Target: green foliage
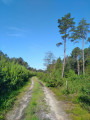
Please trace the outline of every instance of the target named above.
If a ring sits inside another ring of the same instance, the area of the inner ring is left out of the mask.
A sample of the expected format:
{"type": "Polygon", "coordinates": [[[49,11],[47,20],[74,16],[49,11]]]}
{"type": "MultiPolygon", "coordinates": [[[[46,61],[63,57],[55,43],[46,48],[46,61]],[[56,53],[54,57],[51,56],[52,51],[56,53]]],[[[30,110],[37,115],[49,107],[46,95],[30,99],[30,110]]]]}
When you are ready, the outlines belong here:
{"type": "Polygon", "coordinates": [[[62,39],[63,37],[63,40],[69,36],[69,32],[71,32],[73,30],[75,22],[74,21],[73,22],[74,18],[71,18],[71,14],[69,13],[67,14],[63,17],[61,18],[63,19],[58,19],[59,26],[58,26],[60,30],[60,32],[59,30],[60,34],[63,34],[62,39]]]}
{"type": "MultiPolygon", "coordinates": [[[[66,52],[66,40],[70,38],[71,31],[72,33],[74,29],[74,24],[76,23],[72,20],[74,20],[74,18],[71,18],[71,14],[69,13],[67,14],[63,17],[60,19],[58,19],[58,22],[59,26],[57,27],[61,30],[59,30],[60,34],[62,34],[62,38],[64,41],[64,60],[62,74],[62,79],[64,75],[65,64],[66,54],[65,56],[66,52]]],[[[60,42],[55,45],[59,46],[62,45],[62,42],[60,42]]]]}
{"type": "MultiPolygon", "coordinates": [[[[7,56],[6,54],[5,56],[3,52],[0,52],[0,115],[4,109],[5,112],[6,110],[12,106],[14,101],[15,101],[15,96],[16,96],[18,92],[17,92],[19,89],[20,88],[26,83],[32,74],[31,73],[29,70],[27,70],[25,66],[21,65],[17,62],[14,61],[16,60],[12,60],[8,57],[7,56]]],[[[1,118],[2,116],[2,115],[0,116],[1,118]]]]}
{"type": "MultiPolygon", "coordinates": [[[[82,19],[79,23],[76,29],[75,31],[74,29],[74,34],[73,32],[71,39],[72,37],[72,43],[73,41],[79,39],[77,40],[82,39],[86,39],[87,35],[87,33],[89,33],[90,32],[89,28],[90,24],[87,23],[85,19],[82,19]]],[[[89,40],[89,39],[88,38],[88,40],[89,40]]]]}
{"type": "Polygon", "coordinates": [[[90,82],[90,76],[89,78],[90,74],[90,47],[85,49],[85,70],[86,72],[84,76],[82,74],[82,56],[80,55],[80,51],[82,51],[78,48],[75,48],[72,52],[71,56],[67,56],[66,59],[65,71],[65,75],[63,79],[62,79],[61,75],[62,77],[62,61],[59,57],[57,60],[55,64],[55,68],[48,68],[51,70],[44,72],[38,72],[38,76],[40,80],[41,79],[44,82],[46,82],[46,86],[58,89],[60,93],[67,96],[67,98],[71,98],[68,100],[72,101],[71,100],[75,103],[79,104],[85,109],[89,111],[90,109],[90,85],[89,80],[90,82]],[[79,53],[79,60],[78,58],[80,65],[80,75],[77,75],[77,62],[76,57],[79,53]],[[67,87],[66,84],[66,80],[67,82],[67,87]],[[73,96],[73,98],[70,97],[73,96]]]}
{"type": "Polygon", "coordinates": [[[44,94],[42,88],[40,84],[36,79],[34,76],[33,80],[34,78],[34,83],[35,83],[32,94],[32,97],[28,106],[26,110],[25,119],[26,120],[39,120],[38,116],[40,116],[41,110],[43,111],[44,108],[44,113],[46,111],[44,99],[44,94]],[[44,105],[44,107],[42,108],[41,107],[44,105]]]}
{"type": "Polygon", "coordinates": [[[77,48],[74,48],[71,54],[71,57],[76,59],[78,55],[79,57],[81,55],[81,51],[79,47],[75,47],[77,48]]]}
{"type": "MultiPolygon", "coordinates": [[[[85,64],[84,57],[84,43],[85,45],[84,41],[86,40],[88,32],[89,33],[90,33],[89,26],[90,28],[90,24],[87,23],[85,19],[82,19],[79,23],[77,27],[76,26],[76,30],[74,30],[74,33],[73,31],[71,38],[73,39],[71,40],[72,42],[78,40],[76,41],[82,40],[83,50],[82,48],[83,52],[83,76],[85,74],[85,70],[84,66],[85,68],[84,62],[85,64]]],[[[89,42],[89,39],[86,41],[89,42]]]]}
{"type": "Polygon", "coordinates": [[[0,115],[0,120],[3,120],[3,115],[0,115]]]}
{"type": "Polygon", "coordinates": [[[12,58],[10,59],[11,63],[13,60],[14,62],[19,64],[20,65],[24,66],[24,67],[28,68],[28,63],[26,62],[20,57],[21,58],[12,58]]]}
{"type": "Polygon", "coordinates": [[[88,42],[90,42],[90,36],[87,41],[88,42]]]}
{"type": "Polygon", "coordinates": [[[68,89],[68,93],[69,95],[73,95],[74,104],[75,103],[82,103],[81,106],[82,106],[89,111],[90,111],[90,88],[89,90],[90,86],[90,81],[89,83],[90,77],[86,75],[83,77],[83,75],[77,76],[79,75],[77,75],[72,71],[70,70],[68,74],[68,78],[64,78],[64,80],[63,89],[61,89],[62,93],[63,94],[67,94],[66,84],[65,81],[67,80],[68,89]]]}
{"type": "Polygon", "coordinates": [[[55,66],[56,67],[52,67],[51,70],[47,71],[47,73],[39,72],[38,72],[37,76],[38,74],[39,79],[40,79],[44,82],[46,82],[46,85],[49,87],[53,87],[62,86],[63,84],[63,82],[61,78],[62,70],[62,62],[60,58],[58,59],[57,60],[55,66]]]}

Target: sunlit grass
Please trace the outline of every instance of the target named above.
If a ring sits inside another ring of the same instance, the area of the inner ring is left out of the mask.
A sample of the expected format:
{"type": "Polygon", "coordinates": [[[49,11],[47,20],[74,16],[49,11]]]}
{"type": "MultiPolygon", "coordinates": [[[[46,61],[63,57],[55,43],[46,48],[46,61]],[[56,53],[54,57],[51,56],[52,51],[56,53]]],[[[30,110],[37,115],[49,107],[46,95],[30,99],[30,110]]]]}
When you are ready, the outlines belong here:
{"type": "Polygon", "coordinates": [[[66,113],[70,115],[68,116],[73,120],[90,120],[90,115],[88,111],[82,108],[78,102],[78,100],[76,103],[77,97],[75,94],[66,95],[62,93],[63,89],[63,87],[60,88],[60,87],[57,88],[51,88],[51,89],[55,94],[58,100],[64,101],[65,105],[66,103],[65,107],[66,113]]]}
{"type": "MultiPolygon", "coordinates": [[[[31,99],[28,107],[26,111],[26,116],[25,120],[39,120],[37,114],[40,110],[42,105],[42,101],[44,97],[44,92],[43,94],[42,88],[40,84],[36,79],[34,76],[34,86],[32,94],[32,98],[31,99]]],[[[44,103],[43,102],[43,104],[44,104],[44,103]]]]}

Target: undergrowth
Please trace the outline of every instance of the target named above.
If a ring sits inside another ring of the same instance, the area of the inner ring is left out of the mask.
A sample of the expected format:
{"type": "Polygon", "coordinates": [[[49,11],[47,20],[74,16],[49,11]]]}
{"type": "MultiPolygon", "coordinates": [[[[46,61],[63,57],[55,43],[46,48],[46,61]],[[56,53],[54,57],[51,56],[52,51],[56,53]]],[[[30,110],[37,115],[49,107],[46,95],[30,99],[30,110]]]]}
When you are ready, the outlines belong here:
{"type": "Polygon", "coordinates": [[[59,77],[60,75],[58,71],[55,71],[50,74],[52,75],[50,75],[47,73],[39,73],[38,76],[46,85],[47,86],[51,88],[56,95],[58,99],[58,100],[62,100],[66,102],[66,103],[70,103],[69,106],[71,106],[68,110],[66,111],[71,114],[70,115],[73,120],[89,120],[90,118],[90,76],[86,74],[83,76],[82,74],[78,76],[73,70],[69,70],[66,74],[65,72],[65,77],[62,79],[59,77]],[[66,82],[67,80],[67,84],[66,86],[66,82]],[[72,104],[74,106],[72,107],[72,104]]]}
{"type": "Polygon", "coordinates": [[[24,85],[17,90],[13,91],[10,93],[2,97],[2,99],[4,99],[3,103],[0,105],[0,120],[2,120],[6,119],[6,113],[13,108],[13,106],[18,104],[18,101],[28,89],[29,88],[31,83],[31,79],[29,79],[29,81],[23,84],[24,85]]]}
{"type": "Polygon", "coordinates": [[[66,110],[67,113],[69,113],[71,119],[72,117],[72,120],[90,120],[90,91],[89,87],[90,89],[90,84],[89,82],[90,78],[86,76],[82,77],[83,76],[76,76],[72,77],[72,76],[68,78],[64,78],[63,81],[64,81],[63,86],[53,87],[51,87],[52,90],[55,94],[58,100],[61,100],[65,102],[67,107],[66,110]],[[66,79],[67,81],[67,89],[66,86],[66,79]]]}

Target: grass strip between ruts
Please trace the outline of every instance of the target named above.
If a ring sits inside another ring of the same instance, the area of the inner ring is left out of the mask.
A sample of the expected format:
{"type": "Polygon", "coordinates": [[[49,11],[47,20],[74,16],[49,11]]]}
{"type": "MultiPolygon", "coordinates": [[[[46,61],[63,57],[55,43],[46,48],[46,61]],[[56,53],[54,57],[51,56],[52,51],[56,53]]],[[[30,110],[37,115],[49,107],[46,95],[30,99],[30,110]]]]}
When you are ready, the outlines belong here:
{"type": "MultiPolygon", "coordinates": [[[[26,116],[25,120],[39,120],[37,113],[39,113],[40,110],[42,105],[42,101],[44,98],[44,93],[40,84],[36,79],[38,78],[34,77],[33,80],[34,78],[34,87],[32,93],[32,97],[30,101],[29,105],[26,110],[26,115],[24,116],[26,116]]],[[[43,103],[44,103],[44,102],[43,101],[43,103]]]]}

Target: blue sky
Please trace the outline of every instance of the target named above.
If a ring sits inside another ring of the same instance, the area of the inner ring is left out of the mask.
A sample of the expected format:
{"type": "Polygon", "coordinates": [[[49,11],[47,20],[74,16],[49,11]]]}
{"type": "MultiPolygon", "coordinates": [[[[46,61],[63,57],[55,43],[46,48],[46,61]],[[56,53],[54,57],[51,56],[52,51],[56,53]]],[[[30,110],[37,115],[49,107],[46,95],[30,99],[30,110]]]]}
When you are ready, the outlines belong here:
{"type": "MultiPolygon", "coordinates": [[[[77,25],[82,18],[86,19],[89,24],[90,22],[90,0],[0,0],[0,50],[8,54],[9,57],[22,57],[30,66],[38,69],[42,69],[46,67],[43,66],[44,61],[43,61],[46,52],[51,51],[56,57],[56,58],[60,57],[63,58],[63,46],[59,47],[60,48],[56,47],[56,43],[60,41],[62,41],[61,37],[59,33],[58,24],[57,22],[59,18],[70,12],[72,17],[76,18],[74,19],[77,25]]],[[[82,49],[82,45],[81,43],[77,44],[74,44],[69,41],[67,41],[66,54],[70,56],[71,50],[77,46],[81,47],[82,49]]],[[[85,47],[89,47],[89,44],[86,44],[85,47]]]]}

